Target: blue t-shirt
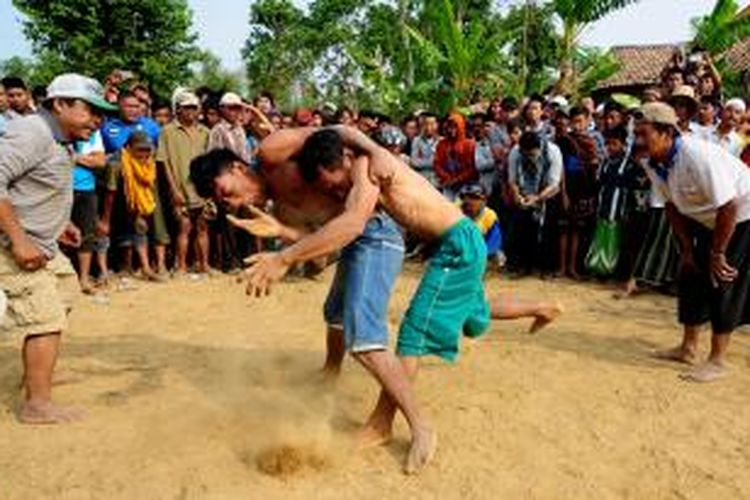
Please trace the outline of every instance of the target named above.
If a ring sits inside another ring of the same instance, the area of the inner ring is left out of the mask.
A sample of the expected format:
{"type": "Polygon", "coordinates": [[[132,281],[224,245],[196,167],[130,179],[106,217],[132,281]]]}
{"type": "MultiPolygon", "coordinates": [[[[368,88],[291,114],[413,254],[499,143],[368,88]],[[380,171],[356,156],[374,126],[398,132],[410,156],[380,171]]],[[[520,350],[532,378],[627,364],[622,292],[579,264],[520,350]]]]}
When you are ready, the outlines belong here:
{"type": "MultiPolygon", "coordinates": [[[[93,169],[79,165],[75,165],[73,172],[73,187],[74,191],[91,192],[96,190],[96,177],[93,169]]],[[[102,140],[102,134],[98,131],[94,131],[91,135],[88,141],[77,141],[75,144],[75,152],[79,155],[85,155],[94,152],[104,152],[104,146],[102,140]]]]}
{"type": "Polygon", "coordinates": [[[109,119],[105,122],[101,129],[104,146],[107,153],[113,153],[122,149],[125,145],[134,131],[144,131],[151,138],[156,146],[160,133],[160,126],[153,120],[146,117],[142,117],[134,122],[128,124],[119,118],[109,119]]]}

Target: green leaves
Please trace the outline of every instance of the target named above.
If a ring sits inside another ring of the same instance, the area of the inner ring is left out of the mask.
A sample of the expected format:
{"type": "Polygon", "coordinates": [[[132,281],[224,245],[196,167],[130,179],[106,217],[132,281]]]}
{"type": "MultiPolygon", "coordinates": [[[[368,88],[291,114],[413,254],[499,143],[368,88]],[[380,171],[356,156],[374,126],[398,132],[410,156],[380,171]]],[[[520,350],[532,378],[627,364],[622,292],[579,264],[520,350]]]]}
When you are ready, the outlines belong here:
{"type": "Polygon", "coordinates": [[[54,68],[76,71],[101,79],[114,69],[118,68],[134,70],[150,83],[157,94],[167,97],[178,83],[185,82],[190,76],[189,65],[201,55],[195,45],[196,35],[191,32],[192,15],[185,0],[13,0],[14,5],[27,17],[23,30],[31,41],[37,58],[54,68]]]}
{"type": "Polygon", "coordinates": [[[714,55],[718,55],[729,49],[735,43],[750,36],[750,16],[739,16],[740,9],[736,0],[717,0],[713,10],[709,15],[692,21],[696,33],[693,44],[701,47],[714,55]]]}

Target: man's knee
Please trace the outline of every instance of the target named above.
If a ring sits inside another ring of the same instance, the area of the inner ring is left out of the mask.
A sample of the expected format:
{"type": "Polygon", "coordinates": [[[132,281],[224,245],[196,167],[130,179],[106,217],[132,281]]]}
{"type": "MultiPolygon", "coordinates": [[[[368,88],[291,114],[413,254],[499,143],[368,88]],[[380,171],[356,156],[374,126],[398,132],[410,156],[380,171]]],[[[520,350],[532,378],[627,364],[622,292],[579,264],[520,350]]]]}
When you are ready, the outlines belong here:
{"type": "Polygon", "coordinates": [[[181,217],[179,223],[180,233],[183,235],[189,234],[192,229],[192,225],[191,221],[189,217],[181,217]]]}

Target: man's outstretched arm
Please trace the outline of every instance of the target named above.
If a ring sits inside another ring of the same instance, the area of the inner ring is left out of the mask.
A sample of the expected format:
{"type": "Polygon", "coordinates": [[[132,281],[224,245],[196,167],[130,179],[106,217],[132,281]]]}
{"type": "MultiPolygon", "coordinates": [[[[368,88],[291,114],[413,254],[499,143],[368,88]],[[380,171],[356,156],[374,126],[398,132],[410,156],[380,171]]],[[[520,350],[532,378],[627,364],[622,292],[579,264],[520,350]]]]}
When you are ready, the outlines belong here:
{"type": "Polygon", "coordinates": [[[295,244],[281,251],[281,258],[286,265],[291,265],[325,256],[342,248],[362,234],[366,224],[376,207],[379,195],[379,188],[369,179],[369,159],[365,157],[358,157],[352,169],[353,186],[348,196],[344,212],[330,221],[314,233],[304,237],[295,244]]]}

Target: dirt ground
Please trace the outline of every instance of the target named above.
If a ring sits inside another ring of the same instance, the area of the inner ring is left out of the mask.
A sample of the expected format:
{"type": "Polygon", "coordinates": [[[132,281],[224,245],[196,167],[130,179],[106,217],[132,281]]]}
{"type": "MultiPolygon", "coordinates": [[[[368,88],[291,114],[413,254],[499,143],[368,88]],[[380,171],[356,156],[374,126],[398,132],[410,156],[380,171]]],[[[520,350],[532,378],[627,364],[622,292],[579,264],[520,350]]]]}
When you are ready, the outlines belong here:
{"type": "MultiPolygon", "coordinates": [[[[400,472],[408,444],[405,423],[399,419],[396,438],[389,446],[356,451],[350,439],[373,405],[378,388],[362,368],[349,359],[335,388],[322,383],[318,371],[324,356],[324,326],[320,312],[331,272],[316,281],[297,280],[278,286],[271,297],[261,302],[250,301],[231,277],[221,277],[201,282],[140,284],[137,291],[113,293],[106,304],[84,298],[74,313],[61,368],[83,380],[56,390],[57,400],[87,408],[88,420],[63,427],[29,427],[17,424],[19,357],[17,345],[0,344],[0,499],[361,499],[486,499],[509,498],[550,499],[750,499],[750,337],[739,333],[732,348],[733,378],[706,387],[679,381],[681,367],[649,359],[649,351],[673,344],[679,337],[672,298],[650,295],[627,301],[612,300],[612,290],[601,285],[531,280],[512,282],[493,276],[488,279],[491,296],[503,291],[524,297],[558,299],[568,308],[563,319],[537,336],[526,335],[527,322],[496,323],[481,341],[465,345],[457,365],[428,359],[416,385],[419,401],[439,432],[440,444],[435,462],[418,477],[407,477],[400,472]]],[[[408,269],[398,283],[389,318],[394,332],[418,280],[418,269],[408,269]]]]}

